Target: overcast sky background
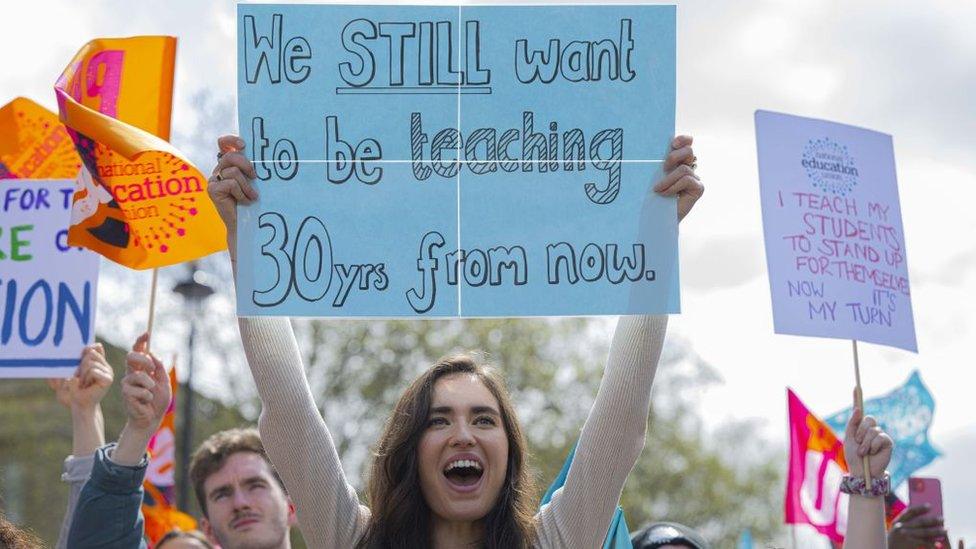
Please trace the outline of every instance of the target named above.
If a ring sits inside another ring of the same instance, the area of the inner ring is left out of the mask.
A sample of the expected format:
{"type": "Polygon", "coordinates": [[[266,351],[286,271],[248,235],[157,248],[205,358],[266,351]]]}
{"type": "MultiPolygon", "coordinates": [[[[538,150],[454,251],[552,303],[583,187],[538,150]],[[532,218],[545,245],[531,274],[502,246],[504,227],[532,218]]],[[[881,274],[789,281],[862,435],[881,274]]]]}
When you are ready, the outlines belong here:
{"type": "MultiPolygon", "coordinates": [[[[729,418],[757,418],[766,438],[786,446],[785,387],[790,385],[813,411],[823,417],[848,405],[853,378],[850,342],[774,335],[762,240],[753,114],[759,108],[843,122],[893,134],[920,354],[864,344],[860,348],[865,395],[878,395],[904,382],[914,368],[920,370],[938,405],[930,438],[947,455],[919,473],[942,476],[947,523],[952,533],[976,544],[976,410],[974,406],[976,322],[976,145],[976,1],[844,1],[703,0],[678,3],[677,131],[693,134],[706,195],[681,227],[682,314],[672,319],[670,331],[689,340],[701,356],[719,369],[725,383],[700,392],[701,409],[714,427],[729,418]]],[[[173,124],[174,144],[188,153],[205,172],[212,166],[211,144],[217,135],[236,130],[235,3],[171,0],[159,12],[124,1],[34,1],[3,5],[4,32],[0,36],[0,104],[22,94],[56,111],[52,85],[66,63],[87,40],[98,37],[169,33],[179,38],[173,124]]],[[[103,261],[102,301],[111,292],[132,291],[133,276],[103,261]]],[[[97,331],[124,346],[141,326],[112,326],[102,314],[97,331]]],[[[202,386],[218,393],[222,383],[214,369],[202,368],[202,386]]],[[[179,314],[179,302],[166,291],[160,297],[163,314],[179,314]]],[[[232,314],[226,302],[214,302],[215,314],[232,314]]]]}

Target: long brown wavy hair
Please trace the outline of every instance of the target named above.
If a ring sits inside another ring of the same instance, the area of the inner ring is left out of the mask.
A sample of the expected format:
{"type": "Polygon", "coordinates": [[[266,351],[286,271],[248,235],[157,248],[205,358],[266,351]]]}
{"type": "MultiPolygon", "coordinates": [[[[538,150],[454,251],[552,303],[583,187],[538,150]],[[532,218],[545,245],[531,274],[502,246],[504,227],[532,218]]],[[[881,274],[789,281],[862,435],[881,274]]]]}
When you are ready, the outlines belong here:
{"type": "Polygon", "coordinates": [[[361,549],[407,549],[427,547],[431,544],[431,511],[422,494],[419,479],[418,446],[427,425],[435,384],[441,378],[455,374],[475,374],[497,400],[509,445],[506,477],[495,504],[484,518],[485,538],[480,547],[488,549],[528,549],[535,540],[535,506],[532,500],[535,492],[532,480],[527,470],[527,454],[526,443],[509,395],[500,376],[490,367],[480,364],[468,354],[442,358],[414,381],[401,396],[386,424],[375,451],[367,483],[367,497],[372,513],[366,532],[357,546],[361,549]]]}

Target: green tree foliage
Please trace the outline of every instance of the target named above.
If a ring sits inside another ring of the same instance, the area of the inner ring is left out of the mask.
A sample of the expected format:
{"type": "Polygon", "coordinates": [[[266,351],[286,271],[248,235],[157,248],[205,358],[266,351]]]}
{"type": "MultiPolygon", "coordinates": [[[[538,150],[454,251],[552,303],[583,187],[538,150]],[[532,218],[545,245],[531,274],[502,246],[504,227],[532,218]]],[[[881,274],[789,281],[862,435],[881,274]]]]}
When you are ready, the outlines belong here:
{"type": "Polygon", "coordinates": [[[621,500],[632,531],[649,522],[665,520],[683,523],[698,529],[717,547],[733,547],[744,529],[750,529],[755,539],[771,542],[783,537],[782,514],[782,468],[785,458],[781,450],[773,449],[755,433],[758,426],[749,421],[727,422],[718,429],[706,430],[694,407],[693,396],[702,392],[703,387],[721,381],[714,369],[695,355],[687,342],[670,338],[663,354],[654,387],[645,448],[628,480],[621,500]]]}
{"type": "Polygon", "coordinates": [[[545,478],[551,478],[558,471],[567,450],[575,440],[599,380],[601,356],[605,356],[607,344],[589,321],[582,319],[544,320],[493,320],[387,321],[296,321],[296,328],[312,390],[332,431],[351,482],[361,486],[371,447],[401,392],[412,379],[441,356],[473,351],[502,371],[512,393],[528,437],[533,444],[535,462],[545,478]]]}

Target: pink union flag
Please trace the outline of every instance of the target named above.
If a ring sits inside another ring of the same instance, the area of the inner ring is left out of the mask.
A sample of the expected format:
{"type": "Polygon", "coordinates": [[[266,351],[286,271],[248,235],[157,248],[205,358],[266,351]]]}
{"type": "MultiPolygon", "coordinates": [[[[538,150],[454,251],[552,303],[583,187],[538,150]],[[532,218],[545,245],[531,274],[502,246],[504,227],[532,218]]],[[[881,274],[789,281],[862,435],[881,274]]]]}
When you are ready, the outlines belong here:
{"type": "Polygon", "coordinates": [[[843,444],[825,422],[813,415],[792,391],[788,389],[788,402],[790,441],[789,462],[785,503],[785,523],[790,524],[808,524],[835,542],[842,542],[846,529],[848,497],[839,490],[841,480],[848,469],[843,451],[843,444]]]}
{"type": "MultiPolygon", "coordinates": [[[[785,503],[785,524],[808,524],[837,544],[843,542],[847,524],[848,496],[840,492],[841,478],[849,471],[843,451],[843,441],[838,438],[829,425],[809,411],[794,393],[788,389],[788,402],[790,441],[789,462],[785,503]]],[[[893,494],[886,497],[886,523],[890,528],[895,519],[907,506],[893,494]]]]}

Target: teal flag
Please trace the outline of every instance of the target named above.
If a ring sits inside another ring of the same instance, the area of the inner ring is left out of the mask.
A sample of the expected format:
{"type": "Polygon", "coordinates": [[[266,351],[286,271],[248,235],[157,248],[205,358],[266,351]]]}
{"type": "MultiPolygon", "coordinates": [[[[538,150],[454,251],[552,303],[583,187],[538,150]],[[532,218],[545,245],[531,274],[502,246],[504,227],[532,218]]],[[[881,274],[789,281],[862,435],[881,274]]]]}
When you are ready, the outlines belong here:
{"type": "MultiPolygon", "coordinates": [[[[905,384],[882,396],[866,400],[864,404],[866,414],[874,416],[881,427],[891,436],[895,443],[889,467],[892,488],[896,488],[915,471],[927,465],[942,454],[933,447],[928,438],[928,431],[933,419],[935,406],[934,398],[922,381],[918,371],[914,371],[905,384]]],[[[837,432],[843,432],[852,412],[850,407],[824,419],[837,432]]]]}
{"type": "MultiPolygon", "coordinates": [[[[630,538],[630,533],[624,515],[622,508],[618,505],[613,515],[603,547],[603,549],[632,549],[632,544],[630,538]]],[[[547,490],[541,503],[542,506],[548,504],[551,500],[555,492],[564,485],[566,478],[574,457],[576,449],[576,444],[574,444],[567,457],[562,468],[556,478],[547,490]]]]}

